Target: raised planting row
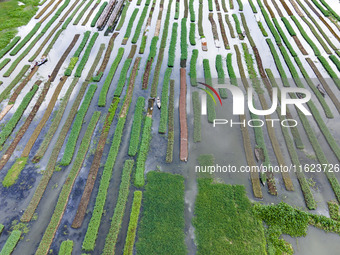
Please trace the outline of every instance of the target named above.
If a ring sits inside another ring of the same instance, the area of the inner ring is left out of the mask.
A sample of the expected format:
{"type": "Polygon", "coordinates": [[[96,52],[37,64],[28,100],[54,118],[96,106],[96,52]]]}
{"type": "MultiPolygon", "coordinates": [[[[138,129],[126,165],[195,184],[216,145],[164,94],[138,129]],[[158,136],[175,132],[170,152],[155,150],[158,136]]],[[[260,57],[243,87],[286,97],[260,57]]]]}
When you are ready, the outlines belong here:
{"type": "Polygon", "coordinates": [[[108,2],[104,2],[101,6],[100,8],[93,19],[92,18],[91,27],[95,27],[96,24],[99,18],[102,14],[106,6],[107,6],[108,2]]]}
{"type": "Polygon", "coordinates": [[[66,240],[61,243],[60,248],[58,254],[59,255],[72,255],[73,247],[73,241],[71,240],[66,240]]]}
{"type": "Polygon", "coordinates": [[[140,187],[144,186],[145,181],[144,179],[145,163],[148,154],[151,137],[152,119],[150,116],[146,116],[145,118],[140,147],[139,152],[137,156],[134,184],[136,187],[140,187]]]}
{"type": "Polygon", "coordinates": [[[166,161],[167,163],[171,163],[173,161],[173,157],[174,137],[174,90],[175,82],[174,80],[170,80],[170,86],[169,101],[168,120],[168,139],[167,144],[166,161]]]}
{"type": "MultiPolygon", "coordinates": [[[[116,205],[109,230],[109,232],[106,237],[105,242],[104,251],[103,249],[103,254],[115,254],[115,248],[122,223],[125,210],[129,194],[130,182],[132,170],[134,164],[134,160],[126,160],[124,166],[122,173],[121,182],[118,196],[117,200],[116,205]]],[[[86,237],[83,244],[83,249],[88,250],[84,248],[86,237]]],[[[94,244],[93,247],[94,249],[94,244]]]]}
{"type": "Polygon", "coordinates": [[[238,33],[240,41],[241,40],[243,40],[244,39],[243,32],[241,28],[239,20],[236,14],[232,14],[232,16],[234,20],[236,28],[236,32],[238,33]]]}
{"type": "Polygon", "coordinates": [[[138,97],[136,104],[136,106],[134,112],[134,119],[133,121],[131,130],[129,147],[128,154],[130,156],[135,156],[138,150],[139,140],[140,142],[140,136],[143,118],[143,114],[145,103],[145,98],[143,97],[138,97]]]}
{"type": "Polygon", "coordinates": [[[86,155],[90,145],[92,136],[100,116],[100,112],[95,112],[92,117],[84,136],[75,160],[71,170],[65,182],[59,195],[57,203],[50,221],[45,231],[38,248],[35,254],[46,254],[48,253],[56,232],[59,226],[69,200],[70,195],[75,181],[82,166],[86,155]]]}
{"type": "Polygon", "coordinates": [[[222,14],[220,13],[218,13],[218,18],[221,34],[225,49],[228,50],[230,49],[229,43],[227,38],[225,28],[223,22],[222,14]]]}
{"type": "MultiPolygon", "coordinates": [[[[306,205],[309,210],[313,210],[316,209],[317,205],[310,188],[308,181],[307,181],[304,173],[299,171],[296,172],[296,173],[302,192],[303,193],[306,205]]],[[[294,165],[299,166],[301,165],[296,151],[294,145],[294,143],[289,133],[289,131],[288,127],[281,127],[282,131],[287,147],[290,157],[294,165]]],[[[266,69],[266,73],[268,76],[273,87],[279,88],[272,72],[270,69],[266,69]]],[[[282,122],[285,118],[281,115],[279,114],[280,119],[282,122]]],[[[278,107],[277,112],[279,113],[281,109],[282,108],[278,107]]],[[[291,129],[294,138],[294,136],[293,129],[291,129]]]]}
{"type": "MultiPolygon", "coordinates": [[[[146,17],[149,6],[146,5],[143,9],[142,13],[137,24],[136,29],[135,27],[135,32],[131,41],[133,44],[137,43],[138,39],[140,35],[143,24],[146,17]]],[[[156,2],[155,0],[154,3],[156,2]]],[[[154,4],[153,5],[154,7],[154,4]]]]}
{"type": "Polygon", "coordinates": [[[93,13],[99,5],[101,1],[102,0],[97,0],[95,4],[91,9],[84,20],[81,25],[84,26],[86,25],[93,13]]]}
{"type": "Polygon", "coordinates": [[[188,159],[188,134],[187,113],[187,98],[186,69],[184,68],[180,68],[180,86],[179,105],[179,109],[180,131],[180,160],[183,161],[187,161],[188,159]]]}
{"type": "Polygon", "coordinates": [[[81,77],[82,73],[83,70],[86,64],[91,53],[93,47],[96,41],[99,34],[97,31],[96,33],[94,33],[88,45],[80,62],[77,68],[75,73],[75,77],[81,77]]]}
{"type": "Polygon", "coordinates": [[[117,55],[112,64],[107,77],[106,78],[101,90],[98,101],[98,106],[103,107],[106,105],[106,100],[108,91],[112,81],[113,77],[120,62],[123,56],[124,52],[124,47],[123,49],[122,47],[118,49],[118,51],[117,55]]]}
{"type": "Polygon", "coordinates": [[[135,191],[132,205],[127,234],[125,241],[124,251],[123,255],[132,255],[133,253],[133,249],[135,241],[136,234],[138,222],[140,211],[142,200],[142,191],[135,191]]]}
{"type": "Polygon", "coordinates": [[[168,66],[169,67],[173,67],[174,65],[176,53],[177,34],[178,27],[178,23],[174,22],[172,27],[172,31],[170,44],[169,49],[168,66]]]}
{"type": "Polygon", "coordinates": [[[175,14],[174,19],[177,20],[178,20],[179,16],[180,6],[180,1],[178,0],[176,0],[175,9],[175,14]]]}
{"type": "Polygon", "coordinates": [[[198,24],[198,31],[201,38],[202,38],[206,37],[204,36],[203,23],[203,3],[199,3],[199,9],[198,24]]]}
{"type": "Polygon", "coordinates": [[[21,38],[20,36],[16,36],[8,45],[7,43],[7,46],[0,51],[0,59],[12,49],[18,42],[21,38]]]}
{"type": "Polygon", "coordinates": [[[162,90],[161,99],[162,105],[161,110],[159,127],[158,132],[161,133],[166,133],[168,121],[168,99],[170,78],[172,70],[171,68],[167,68],[164,75],[163,85],[162,90]]]}
{"type": "Polygon", "coordinates": [[[39,29],[41,25],[41,23],[37,23],[29,33],[20,41],[10,53],[10,56],[14,56],[15,55],[20,51],[22,47],[24,47],[29,40],[30,40],[39,29]]]}
{"type": "Polygon", "coordinates": [[[0,149],[2,149],[2,147],[6,141],[7,139],[11,134],[28,106],[39,87],[38,85],[34,85],[31,89],[25,96],[21,102],[15,113],[13,115],[10,120],[9,120],[1,131],[0,136],[0,149]]]}
{"type": "Polygon", "coordinates": [[[197,76],[196,67],[198,56],[198,50],[193,48],[192,55],[190,63],[190,73],[189,71],[190,81],[192,86],[197,86],[197,76]]]}
{"type": "Polygon", "coordinates": [[[86,44],[89,38],[91,33],[90,31],[86,31],[84,34],[84,36],[81,43],[80,44],[77,49],[70,61],[68,68],[65,70],[64,75],[66,76],[70,76],[79,59],[79,57],[81,53],[85,47],[86,44]]]}
{"type": "MultiPolygon", "coordinates": [[[[214,99],[210,96],[207,96],[207,114],[208,122],[212,123],[216,118],[215,103],[214,99]]],[[[210,68],[209,61],[208,59],[203,59],[203,65],[205,81],[208,85],[212,85],[212,80],[210,68]]],[[[206,93],[212,95],[210,89],[208,90],[207,88],[206,93]]]]}
{"type": "Polygon", "coordinates": [[[141,255],[158,254],[162,254],[166,251],[170,251],[174,254],[187,254],[187,249],[185,243],[185,235],[184,230],[185,226],[184,215],[184,178],[179,175],[175,175],[167,173],[157,172],[152,171],[147,174],[147,184],[143,196],[143,210],[141,213],[141,219],[137,233],[138,239],[136,246],[137,253],[141,255]],[[166,198],[166,203],[164,202],[164,198],[166,198]]]}
{"type": "Polygon", "coordinates": [[[0,71],[12,60],[8,58],[4,59],[0,64],[0,71]]]}
{"type": "Polygon", "coordinates": [[[239,6],[239,11],[243,11],[243,5],[242,0],[236,0],[239,6]]]}
{"type": "Polygon", "coordinates": [[[127,27],[125,33],[124,38],[122,42],[122,45],[124,45],[128,42],[127,41],[131,34],[132,29],[134,22],[135,19],[139,10],[140,9],[136,8],[135,9],[131,16],[127,27]]]}
{"type": "Polygon", "coordinates": [[[340,91],[340,80],[336,73],[334,71],[329,64],[326,59],[322,56],[318,56],[318,58],[320,62],[326,70],[331,78],[332,78],[334,82],[340,91]]]}
{"type": "Polygon", "coordinates": [[[261,21],[257,22],[262,34],[264,37],[268,37],[268,34],[265,29],[261,21]]]}
{"type": "Polygon", "coordinates": [[[116,27],[116,31],[120,31],[120,30],[124,23],[127,13],[127,11],[130,5],[130,2],[127,2],[124,7],[121,14],[118,25],[116,27]]]}
{"type": "Polygon", "coordinates": [[[189,41],[191,45],[196,45],[195,36],[195,30],[196,26],[195,23],[190,23],[189,36],[189,41]]]}
{"type": "Polygon", "coordinates": [[[262,222],[254,214],[253,207],[246,194],[244,186],[238,185],[228,185],[214,182],[213,179],[208,179],[200,178],[198,181],[198,194],[196,198],[193,224],[195,228],[197,247],[197,254],[204,254],[209,253],[218,254],[266,254],[266,242],[262,222]],[[219,208],[219,210],[211,210],[211,208],[219,208]],[[221,238],[226,241],[221,243],[221,238]]]}
{"type": "Polygon", "coordinates": [[[64,152],[64,154],[60,162],[61,165],[65,166],[70,164],[74,153],[77,140],[84,121],[85,116],[90,105],[95,92],[97,88],[97,84],[93,84],[91,85],[90,85],[81,105],[78,111],[68,138],[64,152]]]}
{"type": "Polygon", "coordinates": [[[194,0],[189,0],[189,4],[190,20],[191,22],[195,22],[196,21],[195,16],[194,4],[194,0]]]}
{"type": "Polygon", "coordinates": [[[327,9],[331,15],[339,21],[340,21],[340,17],[331,7],[325,0],[320,0],[320,1],[327,9]]]}
{"type": "Polygon", "coordinates": [[[194,119],[194,123],[193,138],[194,142],[200,142],[201,140],[201,102],[199,96],[199,92],[195,91],[192,93],[193,111],[194,119]]]}
{"type": "MultiPolygon", "coordinates": [[[[188,52],[187,47],[188,49],[187,38],[187,19],[185,18],[184,17],[181,21],[181,39],[180,43],[181,47],[181,56],[180,58],[182,63],[182,59],[185,62],[187,58],[188,52]]],[[[185,65],[183,66],[181,63],[181,67],[186,67],[185,66],[185,65]]]]}
{"type": "Polygon", "coordinates": [[[84,15],[86,11],[90,8],[91,4],[95,1],[94,0],[90,0],[87,4],[81,11],[78,15],[77,17],[73,23],[73,25],[78,25],[78,24],[84,15]]]}
{"type": "Polygon", "coordinates": [[[330,218],[336,221],[339,221],[340,219],[340,217],[339,204],[335,201],[332,200],[327,202],[328,205],[330,218]]]}
{"type": "MultiPolygon", "coordinates": [[[[222,56],[220,55],[216,55],[215,65],[218,76],[218,83],[223,84],[225,83],[225,76],[222,61],[222,56]]],[[[223,97],[223,99],[227,98],[227,92],[225,88],[219,88],[219,93],[222,99],[223,97]]]]}
{"type": "Polygon", "coordinates": [[[86,212],[89,199],[92,192],[93,186],[96,179],[100,163],[108,135],[110,127],[116,112],[119,102],[119,98],[114,98],[111,104],[107,114],[105,120],[100,136],[89,173],[80,204],[78,206],[77,213],[74,219],[72,224],[72,228],[79,228],[83,221],[86,212]]]}
{"type": "Polygon", "coordinates": [[[0,255],[8,255],[12,254],[15,248],[21,237],[21,233],[23,233],[19,230],[13,230],[9,237],[8,238],[5,244],[0,253],[0,255]]]}
{"type": "MultiPolygon", "coordinates": [[[[158,36],[154,36],[151,41],[149,54],[148,56],[147,63],[145,67],[145,69],[142,80],[142,89],[147,89],[150,75],[151,70],[153,62],[157,52],[157,43],[159,39],[159,37],[158,36]]],[[[169,58],[170,60],[171,56],[169,53],[169,58]]],[[[157,65],[156,68],[157,70],[157,65]]]]}
{"type": "Polygon", "coordinates": [[[208,0],[208,8],[211,13],[213,10],[213,1],[212,0],[208,0]]]}

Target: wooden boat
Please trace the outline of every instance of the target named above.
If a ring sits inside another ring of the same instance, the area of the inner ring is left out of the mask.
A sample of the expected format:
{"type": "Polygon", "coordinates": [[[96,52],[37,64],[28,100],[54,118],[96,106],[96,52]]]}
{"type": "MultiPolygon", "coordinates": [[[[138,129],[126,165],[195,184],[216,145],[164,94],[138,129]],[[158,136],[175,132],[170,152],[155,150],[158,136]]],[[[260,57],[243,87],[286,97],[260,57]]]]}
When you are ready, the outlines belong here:
{"type": "Polygon", "coordinates": [[[161,102],[159,97],[157,97],[156,103],[158,108],[160,109],[161,107],[161,102]]]}
{"type": "Polygon", "coordinates": [[[48,61],[46,57],[44,56],[43,56],[40,61],[36,62],[37,67],[38,66],[41,66],[42,65],[48,61]]]}
{"type": "Polygon", "coordinates": [[[263,165],[261,162],[260,169],[260,181],[263,186],[267,185],[266,184],[266,175],[263,170],[263,165]]]}
{"type": "Polygon", "coordinates": [[[319,83],[316,87],[319,91],[324,98],[326,94],[326,92],[325,91],[319,83]]]}

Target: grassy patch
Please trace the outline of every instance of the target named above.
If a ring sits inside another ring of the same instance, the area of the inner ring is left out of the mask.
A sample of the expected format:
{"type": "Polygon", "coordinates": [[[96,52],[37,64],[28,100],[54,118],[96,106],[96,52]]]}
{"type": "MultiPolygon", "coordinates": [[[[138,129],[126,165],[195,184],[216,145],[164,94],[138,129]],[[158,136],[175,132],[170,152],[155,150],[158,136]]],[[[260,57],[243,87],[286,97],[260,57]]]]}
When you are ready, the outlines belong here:
{"type": "Polygon", "coordinates": [[[193,109],[194,119],[194,132],[193,136],[194,142],[200,142],[201,140],[201,104],[199,96],[199,93],[196,91],[195,90],[192,94],[193,109]]]}
{"type": "Polygon", "coordinates": [[[147,14],[148,8],[149,6],[146,5],[143,9],[142,13],[137,24],[136,29],[135,27],[135,32],[131,42],[134,44],[137,43],[138,39],[140,35],[143,24],[147,14]]]}
{"type": "Polygon", "coordinates": [[[167,163],[171,163],[173,161],[173,157],[174,137],[174,89],[175,81],[171,79],[170,84],[169,104],[168,119],[168,139],[166,157],[166,161],[167,163]]]}
{"type": "Polygon", "coordinates": [[[95,27],[96,24],[99,18],[102,14],[106,6],[107,6],[108,2],[104,2],[101,6],[93,19],[91,23],[91,27],[95,27]]]}
{"type": "Polygon", "coordinates": [[[193,221],[195,229],[197,244],[197,254],[251,254],[266,254],[265,247],[265,242],[264,231],[262,223],[254,214],[252,210],[252,206],[246,195],[244,186],[236,185],[227,185],[215,182],[211,179],[207,178],[200,178],[198,181],[198,193],[195,204],[195,217],[193,221]],[[210,208],[216,208],[213,210],[210,208]]]}
{"type": "Polygon", "coordinates": [[[168,102],[169,86],[170,78],[172,70],[171,68],[167,68],[165,73],[164,76],[162,91],[161,98],[162,105],[161,109],[161,113],[159,127],[158,132],[161,133],[166,133],[167,128],[168,116],[168,102]]]}
{"type": "Polygon", "coordinates": [[[169,67],[173,67],[174,65],[175,57],[176,53],[176,49],[177,35],[178,23],[174,22],[176,23],[173,23],[171,39],[169,49],[168,65],[169,67]]]}
{"type": "Polygon", "coordinates": [[[184,17],[181,21],[181,44],[180,42],[181,48],[181,60],[186,60],[187,58],[188,53],[187,48],[188,48],[187,41],[187,19],[185,18],[184,17]]]}
{"type": "Polygon", "coordinates": [[[145,98],[143,97],[138,97],[134,113],[134,118],[131,130],[130,141],[128,155],[131,156],[135,156],[138,150],[138,145],[139,145],[141,129],[143,117],[143,113],[145,104],[145,98]]]}
{"type": "Polygon", "coordinates": [[[137,7],[132,14],[131,16],[127,27],[126,30],[124,37],[124,40],[126,40],[130,37],[134,21],[136,17],[139,10],[137,7]]]}
{"type": "Polygon", "coordinates": [[[190,81],[192,86],[197,86],[197,76],[196,67],[198,56],[198,51],[197,49],[193,49],[190,64],[190,73],[189,71],[190,81]]]}
{"type": "Polygon", "coordinates": [[[20,239],[21,235],[22,232],[19,230],[13,230],[6,242],[2,249],[0,253],[0,255],[11,255],[14,250],[16,246],[20,239]]]}
{"type": "Polygon", "coordinates": [[[189,37],[189,41],[191,45],[196,45],[195,36],[195,30],[196,26],[195,23],[190,23],[189,37]]]}
{"type": "Polygon", "coordinates": [[[71,255],[73,250],[73,241],[71,240],[66,240],[61,243],[58,255],[71,255]]]}
{"type": "Polygon", "coordinates": [[[184,241],[185,237],[184,230],[185,225],[184,220],[184,180],[183,176],[153,171],[147,174],[147,183],[144,194],[143,203],[143,210],[141,214],[141,220],[137,235],[138,235],[138,241],[136,244],[137,253],[141,255],[158,254],[164,254],[164,251],[169,251],[174,254],[187,254],[186,246],[184,241]]]}

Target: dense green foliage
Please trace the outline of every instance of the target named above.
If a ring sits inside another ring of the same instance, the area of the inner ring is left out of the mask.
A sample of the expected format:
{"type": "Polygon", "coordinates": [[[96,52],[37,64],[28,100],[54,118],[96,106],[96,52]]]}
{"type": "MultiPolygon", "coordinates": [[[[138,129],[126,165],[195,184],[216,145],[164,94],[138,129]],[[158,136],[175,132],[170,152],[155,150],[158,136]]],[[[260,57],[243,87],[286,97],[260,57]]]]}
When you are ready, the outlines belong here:
{"type": "Polygon", "coordinates": [[[161,100],[162,104],[161,111],[159,127],[158,132],[161,133],[166,133],[168,121],[168,100],[169,88],[170,78],[172,70],[172,68],[167,68],[164,75],[163,85],[162,89],[161,100]]]}
{"type": "MultiPolygon", "coordinates": [[[[16,36],[9,44],[0,51],[0,59],[9,51],[14,47],[21,38],[20,36],[16,36]]],[[[1,43],[1,39],[0,41],[1,43]]]]}
{"type": "MultiPolygon", "coordinates": [[[[218,83],[220,84],[224,84],[225,82],[225,76],[223,68],[222,60],[222,56],[220,55],[216,55],[216,58],[215,65],[218,76],[218,83]]],[[[222,99],[223,97],[223,99],[227,98],[227,92],[225,88],[219,88],[219,93],[222,99]]]]}
{"type": "Polygon", "coordinates": [[[145,6],[143,9],[143,10],[137,25],[135,29],[135,32],[131,42],[134,44],[137,43],[139,36],[141,32],[142,27],[147,14],[148,8],[148,6],[145,6]]]}
{"type": "Polygon", "coordinates": [[[340,21],[340,17],[330,6],[325,0],[320,0],[320,1],[327,9],[331,15],[339,21],[340,21]]]}
{"type": "Polygon", "coordinates": [[[11,56],[13,56],[17,54],[26,44],[34,35],[39,29],[41,25],[41,23],[37,23],[29,33],[22,39],[10,53],[11,56]]]}
{"type": "Polygon", "coordinates": [[[291,36],[296,36],[296,33],[293,28],[290,24],[286,17],[281,17],[281,19],[283,22],[286,28],[291,36]]]}
{"type": "Polygon", "coordinates": [[[157,172],[152,171],[147,174],[147,184],[145,188],[143,202],[143,210],[141,214],[141,220],[137,235],[138,235],[138,241],[136,244],[137,253],[141,255],[158,254],[164,254],[164,251],[170,251],[170,253],[179,255],[182,254],[187,254],[186,246],[184,241],[185,239],[184,229],[185,225],[184,218],[184,178],[179,175],[175,175],[167,173],[157,172]]]}
{"type": "Polygon", "coordinates": [[[328,10],[324,9],[322,5],[316,0],[311,0],[317,7],[322,13],[325,17],[329,17],[330,16],[330,12],[328,10]]]}
{"type": "Polygon", "coordinates": [[[239,7],[239,11],[243,11],[243,5],[242,0],[237,0],[239,7]]]}
{"type": "Polygon", "coordinates": [[[77,68],[75,73],[75,77],[81,77],[82,73],[83,70],[86,64],[91,53],[91,51],[96,41],[99,34],[98,32],[95,32],[92,37],[88,45],[80,62],[77,68]]]}
{"type": "Polygon", "coordinates": [[[211,13],[213,10],[213,1],[212,0],[208,0],[208,8],[211,13]]]}
{"type": "Polygon", "coordinates": [[[130,141],[128,153],[129,156],[135,156],[138,150],[138,145],[139,145],[141,129],[143,117],[143,113],[145,104],[145,98],[143,97],[138,97],[134,113],[134,118],[131,130],[130,141]]]}
{"type": "Polygon", "coordinates": [[[241,254],[245,255],[262,254],[266,254],[265,248],[266,246],[262,222],[255,216],[252,210],[252,205],[247,197],[244,186],[238,185],[227,185],[215,182],[211,179],[207,178],[200,178],[198,181],[198,194],[196,198],[193,224],[195,229],[197,244],[197,254],[233,254],[237,255],[241,254]]]}
{"type": "Polygon", "coordinates": [[[258,22],[257,22],[262,34],[263,34],[264,37],[268,37],[268,34],[265,29],[261,21],[260,21],[258,22]]]}
{"type": "Polygon", "coordinates": [[[278,45],[282,44],[282,43],[281,39],[272,22],[262,3],[260,0],[257,0],[257,1],[259,5],[264,18],[271,32],[274,37],[276,42],[278,45]]]}
{"type": "Polygon", "coordinates": [[[11,234],[7,240],[0,253],[0,255],[10,255],[14,251],[15,247],[17,244],[21,236],[21,231],[19,230],[13,230],[11,234]]]}
{"type": "Polygon", "coordinates": [[[274,23],[276,28],[280,35],[283,41],[287,47],[293,57],[297,57],[297,54],[290,43],[282,29],[279,24],[276,18],[274,18],[272,19],[274,23]]]}
{"type": "Polygon", "coordinates": [[[90,7],[94,0],[90,0],[87,4],[81,11],[78,15],[73,24],[73,25],[77,25],[84,15],[85,13],[90,7]]]}
{"type": "Polygon", "coordinates": [[[142,135],[140,148],[139,151],[137,158],[135,174],[134,184],[136,187],[140,187],[144,186],[145,181],[144,179],[145,161],[146,161],[149,149],[149,146],[151,138],[152,118],[148,116],[146,116],[144,123],[143,131],[142,135]]]}
{"type": "Polygon", "coordinates": [[[235,75],[234,69],[232,63],[232,55],[233,54],[229,53],[227,55],[227,61],[226,59],[227,65],[227,69],[231,84],[237,86],[236,73],[235,75]]]}
{"type": "Polygon", "coordinates": [[[53,214],[40,243],[38,248],[36,252],[37,255],[42,255],[47,253],[54,238],[56,232],[58,228],[62,217],[63,217],[66,206],[68,202],[71,191],[72,191],[73,185],[82,165],[91,142],[91,138],[100,116],[101,112],[95,112],[92,117],[81,143],[78,153],[67,178],[65,182],[59,195],[57,203],[54,209],[53,214]]]}
{"type": "Polygon", "coordinates": [[[150,61],[150,60],[155,58],[157,51],[157,43],[159,39],[159,38],[160,37],[156,36],[152,38],[150,46],[150,50],[148,58],[148,61],[150,61]]]}
{"type": "Polygon", "coordinates": [[[71,240],[66,240],[61,243],[58,255],[72,255],[73,247],[73,241],[71,240]]]}
{"type": "Polygon", "coordinates": [[[179,17],[179,14],[180,2],[178,1],[176,1],[175,6],[175,14],[174,18],[176,21],[179,17]]]}
{"type": "Polygon", "coordinates": [[[332,78],[334,82],[338,88],[339,90],[340,88],[340,80],[336,73],[334,71],[329,64],[326,59],[322,56],[318,56],[318,58],[320,62],[326,70],[331,78],[332,78]]]}
{"type": "Polygon", "coordinates": [[[175,59],[176,51],[177,35],[178,23],[174,22],[173,24],[172,31],[171,39],[169,49],[168,66],[173,68],[175,59]]]}
{"type": "Polygon", "coordinates": [[[95,92],[97,88],[97,84],[93,84],[91,85],[90,85],[87,92],[74,120],[73,125],[68,138],[64,152],[64,154],[61,160],[60,164],[64,166],[69,165],[71,162],[75,149],[77,140],[81,130],[84,119],[90,105],[95,92]]]}
{"type": "Polygon", "coordinates": [[[199,5],[199,9],[198,24],[198,31],[201,38],[205,37],[204,36],[203,23],[203,4],[200,3],[199,5]]]}
{"type": "Polygon", "coordinates": [[[1,235],[4,229],[4,225],[2,224],[0,224],[0,235],[1,235]]]}
{"type": "Polygon", "coordinates": [[[168,139],[167,143],[166,160],[167,163],[171,163],[173,161],[173,157],[174,137],[174,92],[175,94],[174,90],[175,82],[176,81],[172,80],[170,82],[169,105],[168,116],[168,139]]]}
{"type": "Polygon", "coordinates": [[[144,54],[145,49],[147,40],[147,36],[143,35],[142,37],[141,46],[140,44],[139,54],[144,54]]]}
{"type": "Polygon", "coordinates": [[[195,23],[190,23],[189,38],[190,44],[192,45],[196,45],[195,36],[195,27],[196,27],[195,23]]]}
{"type": "Polygon", "coordinates": [[[2,70],[10,61],[10,59],[8,58],[4,59],[0,64],[0,70],[2,70]]]}
{"type": "Polygon", "coordinates": [[[242,31],[239,20],[236,14],[232,14],[232,16],[235,22],[236,30],[238,34],[242,34],[242,31]]]}
{"type": "Polygon", "coordinates": [[[329,57],[336,66],[339,72],[340,72],[340,60],[334,55],[330,55],[329,57]]]}
{"type": "Polygon", "coordinates": [[[127,79],[128,71],[130,67],[132,60],[131,58],[127,58],[124,63],[123,67],[120,73],[120,76],[114,94],[115,97],[119,97],[121,94],[127,79]]]}
{"type": "Polygon", "coordinates": [[[198,91],[194,91],[193,93],[192,91],[193,112],[194,118],[194,125],[193,136],[194,142],[200,142],[201,140],[201,102],[200,100],[198,91]]]}
{"type": "Polygon", "coordinates": [[[126,2],[126,3],[123,9],[120,17],[119,22],[116,28],[117,31],[121,31],[120,30],[123,25],[126,18],[127,11],[129,7],[130,3],[131,2],[126,2]]]}
{"type": "Polygon", "coordinates": [[[181,21],[181,44],[180,42],[181,48],[181,60],[186,60],[187,58],[188,53],[187,48],[188,48],[187,41],[187,19],[185,18],[184,17],[181,21]]]}
{"type": "Polygon", "coordinates": [[[121,60],[124,53],[124,49],[123,47],[119,47],[117,55],[111,67],[103,85],[100,93],[98,102],[98,106],[103,107],[104,107],[106,103],[106,99],[108,91],[114,75],[119,64],[121,60]]]}
{"type": "Polygon", "coordinates": [[[19,106],[16,111],[11,118],[6,124],[1,131],[0,136],[0,148],[2,147],[7,139],[11,134],[22,116],[32,99],[39,87],[39,86],[35,84],[31,89],[25,96],[21,102],[19,106]]]}
{"type": "Polygon", "coordinates": [[[257,13],[257,10],[252,0],[248,0],[249,3],[253,12],[253,13],[257,13]]]}
{"type": "MultiPolygon", "coordinates": [[[[216,118],[215,103],[211,96],[207,95],[207,112],[208,122],[212,123],[216,118]]],[[[212,80],[210,68],[209,61],[208,59],[203,59],[203,64],[205,81],[208,85],[212,85],[212,80]]],[[[211,89],[207,90],[210,91],[210,90],[211,89]]]]}
{"type": "Polygon", "coordinates": [[[108,2],[105,1],[101,6],[100,8],[93,19],[91,23],[91,27],[95,27],[96,24],[99,18],[103,12],[108,3],[108,2]]]}
{"type": "Polygon", "coordinates": [[[328,201],[327,203],[328,205],[330,218],[336,221],[339,221],[340,219],[339,204],[335,201],[328,201]]]}
{"type": "Polygon", "coordinates": [[[190,20],[191,22],[195,22],[195,15],[194,4],[194,0],[189,0],[189,4],[190,20]]]}
{"type": "Polygon", "coordinates": [[[193,48],[192,55],[190,63],[190,73],[189,71],[190,81],[192,86],[197,86],[197,76],[196,67],[198,56],[198,50],[193,48]]]}
{"type": "Polygon", "coordinates": [[[115,244],[116,246],[118,236],[121,226],[129,193],[130,182],[130,178],[134,162],[133,160],[126,160],[124,166],[122,173],[121,182],[117,201],[113,216],[111,221],[111,225],[107,236],[105,240],[105,244],[103,254],[113,254],[115,249],[115,244]]]}
{"type": "Polygon", "coordinates": [[[142,200],[142,191],[135,191],[132,206],[129,223],[124,249],[124,255],[131,255],[133,254],[133,250],[137,228],[140,211],[142,200]]]}
{"type": "Polygon", "coordinates": [[[135,9],[131,16],[127,27],[126,30],[124,37],[124,39],[126,39],[127,40],[130,36],[134,22],[135,19],[139,10],[140,9],[136,8],[135,9]]]}

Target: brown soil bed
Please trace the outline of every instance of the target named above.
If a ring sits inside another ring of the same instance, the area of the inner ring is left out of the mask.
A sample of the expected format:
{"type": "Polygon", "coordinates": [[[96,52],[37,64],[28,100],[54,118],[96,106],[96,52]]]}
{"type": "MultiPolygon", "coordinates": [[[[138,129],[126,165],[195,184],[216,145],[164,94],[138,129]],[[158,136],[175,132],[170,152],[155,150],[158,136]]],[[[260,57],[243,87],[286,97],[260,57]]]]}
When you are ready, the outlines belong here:
{"type": "Polygon", "coordinates": [[[297,36],[292,36],[292,37],[294,40],[297,46],[303,55],[308,55],[307,51],[306,51],[301,42],[297,36]]]}
{"type": "Polygon", "coordinates": [[[218,0],[215,0],[216,11],[220,12],[220,6],[218,0]]]}
{"type": "Polygon", "coordinates": [[[213,36],[214,40],[219,40],[218,32],[217,31],[217,27],[215,22],[213,18],[213,13],[209,13],[209,20],[211,24],[212,28],[213,36]]]}
{"type": "Polygon", "coordinates": [[[276,2],[276,0],[272,0],[272,2],[274,6],[277,11],[279,16],[281,17],[285,17],[284,16],[282,12],[278,6],[276,2]]]}
{"type": "MultiPolygon", "coordinates": [[[[24,135],[28,129],[36,114],[44,100],[48,91],[50,87],[50,83],[48,82],[46,83],[45,83],[44,87],[36,103],[32,109],[29,115],[20,129],[13,140],[8,149],[7,149],[0,162],[0,171],[3,167],[7,162],[13,153],[21,139],[24,135]]],[[[35,84],[39,86],[40,85],[42,81],[38,80],[35,84]]]]}
{"type": "Polygon", "coordinates": [[[223,22],[222,15],[221,13],[218,13],[218,19],[220,27],[222,37],[224,44],[225,49],[230,49],[229,43],[227,38],[223,22]]]}
{"type": "MultiPolygon", "coordinates": [[[[92,192],[97,176],[98,171],[106,142],[108,136],[111,123],[113,117],[111,116],[116,114],[112,111],[107,114],[101,133],[92,163],[87,179],[86,183],[81,200],[78,206],[77,212],[74,219],[72,224],[72,228],[79,228],[82,224],[92,192]]],[[[114,96],[112,103],[119,99],[114,96]]]]}
{"type": "Polygon", "coordinates": [[[334,104],[339,113],[340,113],[340,103],[339,101],[328,85],[326,81],[324,79],[322,75],[319,71],[314,63],[310,58],[306,58],[306,60],[316,75],[326,92],[334,104]]]}
{"type": "Polygon", "coordinates": [[[298,6],[294,0],[290,0],[290,2],[297,13],[300,17],[304,17],[304,15],[301,10],[300,10],[298,6]]]}
{"type": "Polygon", "coordinates": [[[52,0],[35,16],[35,19],[39,19],[46,11],[46,10],[56,1],[52,0]]]}
{"type": "Polygon", "coordinates": [[[86,17],[82,24],[82,26],[85,26],[93,13],[99,4],[97,1],[96,3],[90,11],[86,17]]]}
{"type": "Polygon", "coordinates": [[[146,90],[148,87],[149,78],[152,65],[153,61],[153,58],[151,58],[151,59],[147,61],[146,67],[144,72],[143,77],[142,89],[146,90]]]}
{"type": "Polygon", "coordinates": [[[50,12],[45,15],[45,16],[38,22],[42,24],[47,18],[48,20],[48,18],[57,8],[63,0],[59,0],[53,7],[50,11],[50,12]]]}
{"type": "Polygon", "coordinates": [[[293,16],[293,13],[292,12],[284,0],[280,0],[281,3],[284,8],[289,16],[293,16]]]}
{"type": "Polygon", "coordinates": [[[73,48],[78,40],[80,36],[80,34],[76,34],[73,39],[72,41],[60,59],[52,72],[50,77],[50,81],[53,82],[55,79],[62,65],[73,48]]]}
{"type": "Polygon", "coordinates": [[[271,18],[275,18],[275,15],[273,11],[269,5],[267,1],[268,0],[263,0],[264,4],[266,7],[271,17],[271,18]]]}
{"type": "Polygon", "coordinates": [[[181,67],[180,72],[180,94],[179,105],[180,125],[180,160],[183,161],[187,161],[188,157],[188,129],[187,122],[186,101],[186,95],[187,91],[186,76],[186,69],[181,67]]]}
{"type": "Polygon", "coordinates": [[[103,61],[97,73],[98,76],[101,72],[104,72],[106,68],[110,58],[111,54],[112,51],[114,46],[114,42],[119,33],[117,33],[117,32],[113,34],[110,39],[107,50],[106,50],[103,61]]]}

